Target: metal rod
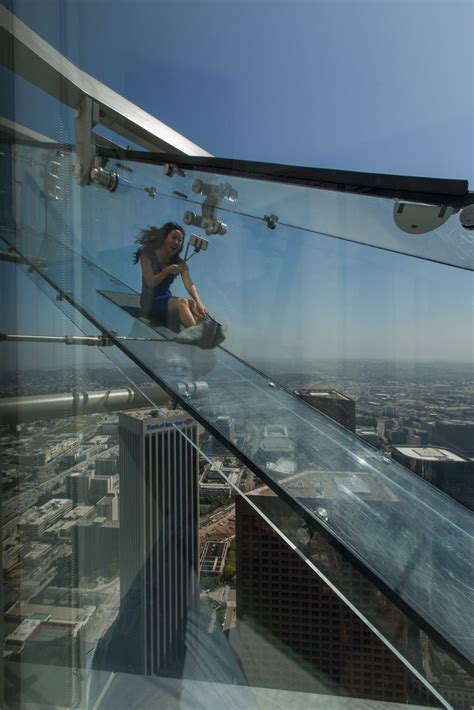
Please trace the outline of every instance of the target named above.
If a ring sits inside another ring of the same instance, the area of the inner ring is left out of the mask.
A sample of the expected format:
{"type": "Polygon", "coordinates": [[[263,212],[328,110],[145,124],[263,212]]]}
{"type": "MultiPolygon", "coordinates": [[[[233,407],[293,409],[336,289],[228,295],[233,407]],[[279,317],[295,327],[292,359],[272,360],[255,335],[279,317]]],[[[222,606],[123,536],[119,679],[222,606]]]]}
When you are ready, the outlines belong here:
{"type": "Polygon", "coordinates": [[[20,423],[41,420],[45,420],[104,412],[111,412],[134,407],[143,407],[150,406],[150,398],[157,406],[170,401],[170,396],[157,386],[144,388],[140,391],[126,388],[121,389],[69,392],[54,394],[30,396],[11,397],[0,399],[0,424],[13,425],[20,423]]]}
{"type": "Polygon", "coordinates": [[[0,261],[3,261],[23,264],[27,262],[24,257],[14,252],[4,251],[0,251],[0,261]]]}
{"type": "MultiPolygon", "coordinates": [[[[0,425],[15,425],[34,421],[55,419],[106,412],[112,412],[134,408],[160,406],[171,402],[173,397],[156,385],[151,385],[138,390],[131,388],[70,392],[28,396],[0,398],[0,425]]],[[[175,383],[178,394],[188,399],[198,398],[208,391],[208,384],[204,381],[183,381],[175,383]]]]}
{"type": "Polygon", "coordinates": [[[50,343],[72,345],[77,345],[96,346],[103,347],[112,346],[113,342],[108,338],[104,336],[52,336],[32,335],[6,334],[0,332],[0,341],[9,342],[22,342],[45,343],[50,343]]]}
{"type": "Polygon", "coordinates": [[[14,143],[19,142],[23,139],[30,141],[34,141],[38,143],[48,143],[53,142],[51,138],[28,128],[3,116],[0,116],[0,133],[2,134],[2,138],[14,143]]]}

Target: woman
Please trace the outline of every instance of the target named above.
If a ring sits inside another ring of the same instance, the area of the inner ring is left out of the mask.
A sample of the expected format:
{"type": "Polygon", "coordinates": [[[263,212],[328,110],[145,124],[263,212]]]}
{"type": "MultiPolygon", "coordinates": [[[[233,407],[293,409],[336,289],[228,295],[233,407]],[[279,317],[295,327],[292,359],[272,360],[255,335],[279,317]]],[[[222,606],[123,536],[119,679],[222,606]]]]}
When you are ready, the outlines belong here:
{"type": "Polygon", "coordinates": [[[179,256],[183,246],[184,238],[184,230],[178,223],[169,222],[158,228],[153,226],[141,232],[137,240],[141,246],[134,255],[134,263],[140,262],[142,273],[142,290],[140,299],[141,315],[157,323],[178,330],[180,324],[187,328],[196,324],[200,316],[209,314],[200,299],[197,290],[190,277],[188,266],[179,256]],[[170,286],[178,275],[181,275],[186,289],[193,300],[171,296],[170,286]]]}

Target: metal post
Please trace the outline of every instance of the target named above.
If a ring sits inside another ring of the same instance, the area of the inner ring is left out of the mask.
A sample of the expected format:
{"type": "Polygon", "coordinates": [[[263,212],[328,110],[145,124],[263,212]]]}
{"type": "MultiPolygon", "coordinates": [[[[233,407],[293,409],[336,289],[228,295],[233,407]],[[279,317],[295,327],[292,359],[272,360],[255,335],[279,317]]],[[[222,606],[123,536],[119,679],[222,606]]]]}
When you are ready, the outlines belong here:
{"type": "Polygon", "coordinates": [[[76,167],[78,180],[80,185],[87,185],[90,181],[90,173],[94,164],[95,152],[95,145],[92,130],[98,122],[99,118],[99,105],[88,96],[84,96],[81,101],[77,111],[75,123],[75,139],[77,163],[76,167]]]}

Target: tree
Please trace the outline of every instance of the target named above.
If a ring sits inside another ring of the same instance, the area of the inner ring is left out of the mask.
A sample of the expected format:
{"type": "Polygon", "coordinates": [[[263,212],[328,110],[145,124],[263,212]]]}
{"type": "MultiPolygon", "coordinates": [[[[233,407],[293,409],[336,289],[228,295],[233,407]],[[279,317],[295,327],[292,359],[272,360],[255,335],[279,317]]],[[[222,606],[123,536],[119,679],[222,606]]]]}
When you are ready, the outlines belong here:
{"type": "Polygon", "coordinates": [[[228,549],[226,564],[224,570],[223,576],[226,581],[230,581],[236,573],[236,560],[235,537],[228,549]]]}

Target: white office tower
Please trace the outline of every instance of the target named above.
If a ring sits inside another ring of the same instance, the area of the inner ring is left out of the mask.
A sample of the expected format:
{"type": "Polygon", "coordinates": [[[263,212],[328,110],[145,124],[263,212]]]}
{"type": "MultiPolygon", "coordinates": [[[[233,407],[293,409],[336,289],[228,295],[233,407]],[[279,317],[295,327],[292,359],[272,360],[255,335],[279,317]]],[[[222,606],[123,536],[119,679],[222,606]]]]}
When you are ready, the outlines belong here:
{"type": "Polygon", "coordinates": [[[127,656],[127,670],[143,674],[179,674],[184,654],[187,621],[194,612],[199,596],[198,580],[199,562],[198,452],[190,442],[197,443],[197,423],[184,412],[177,410],[141,410],[120,414],[119,423],[120,525],[120,544],[121,626],[124,631],[122,657],[127,656]]]}

